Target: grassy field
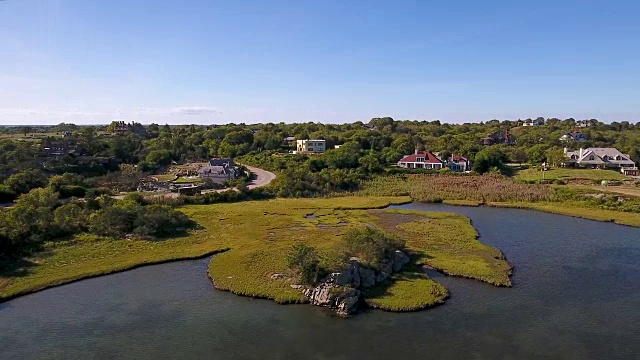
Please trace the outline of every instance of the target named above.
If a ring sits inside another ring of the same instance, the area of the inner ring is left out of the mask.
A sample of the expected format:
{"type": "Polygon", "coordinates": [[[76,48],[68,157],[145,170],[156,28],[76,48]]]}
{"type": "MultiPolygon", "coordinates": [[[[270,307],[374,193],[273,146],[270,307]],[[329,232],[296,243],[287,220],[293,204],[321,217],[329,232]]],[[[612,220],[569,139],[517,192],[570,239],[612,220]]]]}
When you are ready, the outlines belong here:
{"type": "Polygon", "coordinates": [[[618,172],[612,170],[590,169],[555,168],[544,172],[537,169],[528,169],[519,171],[514,177],[516,180],[529,181],[533,181],[542,180],[544,174],[544,179],[551,180],[591,180],[595,181],[610,180],[618,180],[622,181],[631,179],[618,172]]]}
{"type": "MultiPolygon", "coordinates": [[[[45,251],[17,266],[0,274],[0,298],[5,299],[44,288],[88,277],[110,273],[146,264],[197,257],[230,249],[215,256],[209,266],[209,273],[217,288],[243,295],[272,299],[280,303],[306,302],[300,291],[290,287],[294,280],[286,278],[273,280],[271,276],[276,273],[287,273],[286,253],[295,242],[303,242],[316,247],[322,254],[331,254],[344,232],[353,227],[374,225],[405,238],[415,261],[428,264],[450,274],[469,277],[500,285],[508,285],[509,264],[501,257],[501,251],[477,242],[477,234],[467,218],[461,215],[434,212],[424,213],[381,209],[389,205],[407,202],[407,197],[346,197],[321,199],[281,199],[212,205],[186,206],[180,209],[200,224],[199,228],[182,237],[156,241],[130,240],[116,240],[85,236],[77,238],[73,241],[49,244],[45,251]]],[[[398,274],[386,285],[371,291],[368,295],[370,305],[389,310],[414,310],[441,303],[448,295],[446,289],[418,270],[398,274]]]]}
{"type": "Polygon", "coordinates": [[[153,177],[160,181],[164,182],[165,181],[171,181],[177,176],[174,174],[161,174],[159,175],[153,175],[153,177]]]}
{"type": "Polygon", "coordinates": [[[185,177],[179,177],[178,179],[174,181],[174,183],[179,184],[197,183],[201,183],[205,182],[200,178],[194,177],[189,178],[185,177]]]}

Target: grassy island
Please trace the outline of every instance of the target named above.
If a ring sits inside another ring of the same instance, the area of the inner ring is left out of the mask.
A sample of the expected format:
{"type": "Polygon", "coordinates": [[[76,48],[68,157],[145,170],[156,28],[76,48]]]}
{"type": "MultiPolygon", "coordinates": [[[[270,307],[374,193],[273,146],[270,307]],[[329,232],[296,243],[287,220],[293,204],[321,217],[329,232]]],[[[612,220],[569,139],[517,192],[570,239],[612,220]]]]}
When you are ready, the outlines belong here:
{"type": "MultiPolygon", "coordinates": [[[[0,298],[5,299],[76,280],[124,270],[147,264],[200,257],[221,251],[210,263],[209,273],[217,288],[242,295],[272,299],[280,303],[306,302],[304,294],[290,286],[293,282],[290,277],[272,278],[273,274],[287,273],[286,254],[291,245],[301,242],[311,245],[326,254],[330,254],[345,232],[355,227],[373,226],[404,239],[413,262],[419,265],[426,264],[449,274],[477,279],[496,285],[508,286],[511,268],[499,250],[479,242],[475,230],[467,217],[455,214],[432,212],[403,211],[383,208],[409,201],[408,197],[345,197],[317,199],[281,199],[198,206],[186,206],[179,208],[200,226],[181,237],[153,241],[147,240],[119,240],[83,235],[68,241],[47,244],[45,250],[0,274],[0,298]]],[[[364,293],[370,306],[388,310],[401,311],[415,310],[442,303],[449,294],[446,289],[423,273],[418,266],[409,266],[408,270],[395,274],[388,282],[364,293]]]]}

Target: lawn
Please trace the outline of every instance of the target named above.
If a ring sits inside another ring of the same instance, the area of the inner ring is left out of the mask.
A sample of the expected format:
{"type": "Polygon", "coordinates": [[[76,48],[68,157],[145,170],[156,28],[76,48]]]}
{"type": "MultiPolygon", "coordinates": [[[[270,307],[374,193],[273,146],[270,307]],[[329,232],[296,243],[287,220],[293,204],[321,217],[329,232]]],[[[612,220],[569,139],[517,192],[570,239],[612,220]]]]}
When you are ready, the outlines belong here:
{"type": "Polygon", "coordinates": [[[159,181],[164,182],[168,181],[172,181],[176,176],[175,174],[163,174],[159,175],[152,175],[159,181]]]}
{"type": "MultiPolygon", "coordinates": [[[[408,202],[408,197],[347,197],[322,199],[278,199],[224,204],[188,206],[179,208],[199,224],[199,228],[182,237],[155,241],[106,239],[89,236],[81,236],[72,241],[49,244],[44,251],[13,270],[0,273],[0,297],[5,299],[51,286],[93,276],[115,272],[145,264],[196,257],[230,249],[215,256],[209,266],[209,273],[217,288],[243,295],[272,299],[280,303],[306,302],[300,291],[290,287],[294,280],[286,278],[273,280],[270,275],[287,272],[286,253],[295,242],[303,242],[316,247],[322,254],[330,254],[335,248],[344,232],[350,228],[374,225],[384,230],[405,238],[414,260],[420,264],[428,264],[447,273],[478,279],[499,285],[509,285],[508,275],[511,269],[499,250],[479,242],[475,230],[468,219],[462,215],[432,212],[406,212],[382,209],[388,205],[408,202]]],[[[398,274],[386,285],[370,293],[370,305],[389,310],[415,310],[443,302],[448,295],[447,290],[417,269],[398,274]]]]}
{"type": "Polygon", "coordinates": [[[544,179],[551,180],[590,180],[594,181],[609,180],[629,180],[630,178],[625,176],[619,172],[613,170],[591,169],[555,168],[544,172],[536,169],[528,169],[519,171],[514,177],[516,180],[529,181],[536,181],[544,179]]]}
{"type": "Polygon", "coordinates": [[[174,183],[179,184],[197,183],[201,183],[205,182],[200,178],[196,177],[179,177],[178,179],[174,181],[174,183]]]}

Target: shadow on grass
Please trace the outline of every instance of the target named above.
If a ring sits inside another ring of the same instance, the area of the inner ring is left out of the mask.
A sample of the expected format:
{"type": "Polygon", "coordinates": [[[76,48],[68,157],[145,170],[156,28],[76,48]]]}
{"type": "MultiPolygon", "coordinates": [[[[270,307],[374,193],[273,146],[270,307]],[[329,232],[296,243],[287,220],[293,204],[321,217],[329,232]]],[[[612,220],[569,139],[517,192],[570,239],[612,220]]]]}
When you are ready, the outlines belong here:
{"type": "MultiPolygon", "coordinates": [[[[32,270],[39,265],[36,261],[31,260],[25,257],[14,257],[0,261],[0,283],[2,282],[2,278],[23,277],[30,275],[32,270]]],[[[47,250],[43,251],[41,250],[34,253],[40,258],[45,258],[54,254],[51,250],[47,250]]]]}

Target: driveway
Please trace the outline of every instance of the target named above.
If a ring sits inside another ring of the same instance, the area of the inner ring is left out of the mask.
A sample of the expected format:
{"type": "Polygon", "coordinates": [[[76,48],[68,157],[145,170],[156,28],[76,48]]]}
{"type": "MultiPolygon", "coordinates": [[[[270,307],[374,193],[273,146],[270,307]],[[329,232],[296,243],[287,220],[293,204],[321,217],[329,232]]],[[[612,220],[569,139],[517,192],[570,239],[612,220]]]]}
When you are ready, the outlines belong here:
{"type": "Polygon", "coordinates": [[[252,174],[252,179],[247,186],[250,189],[252,189],[265,186],[272,182],[276,177],[274,173],[261,169],[255,167],[244,165],[252,174]]]}

